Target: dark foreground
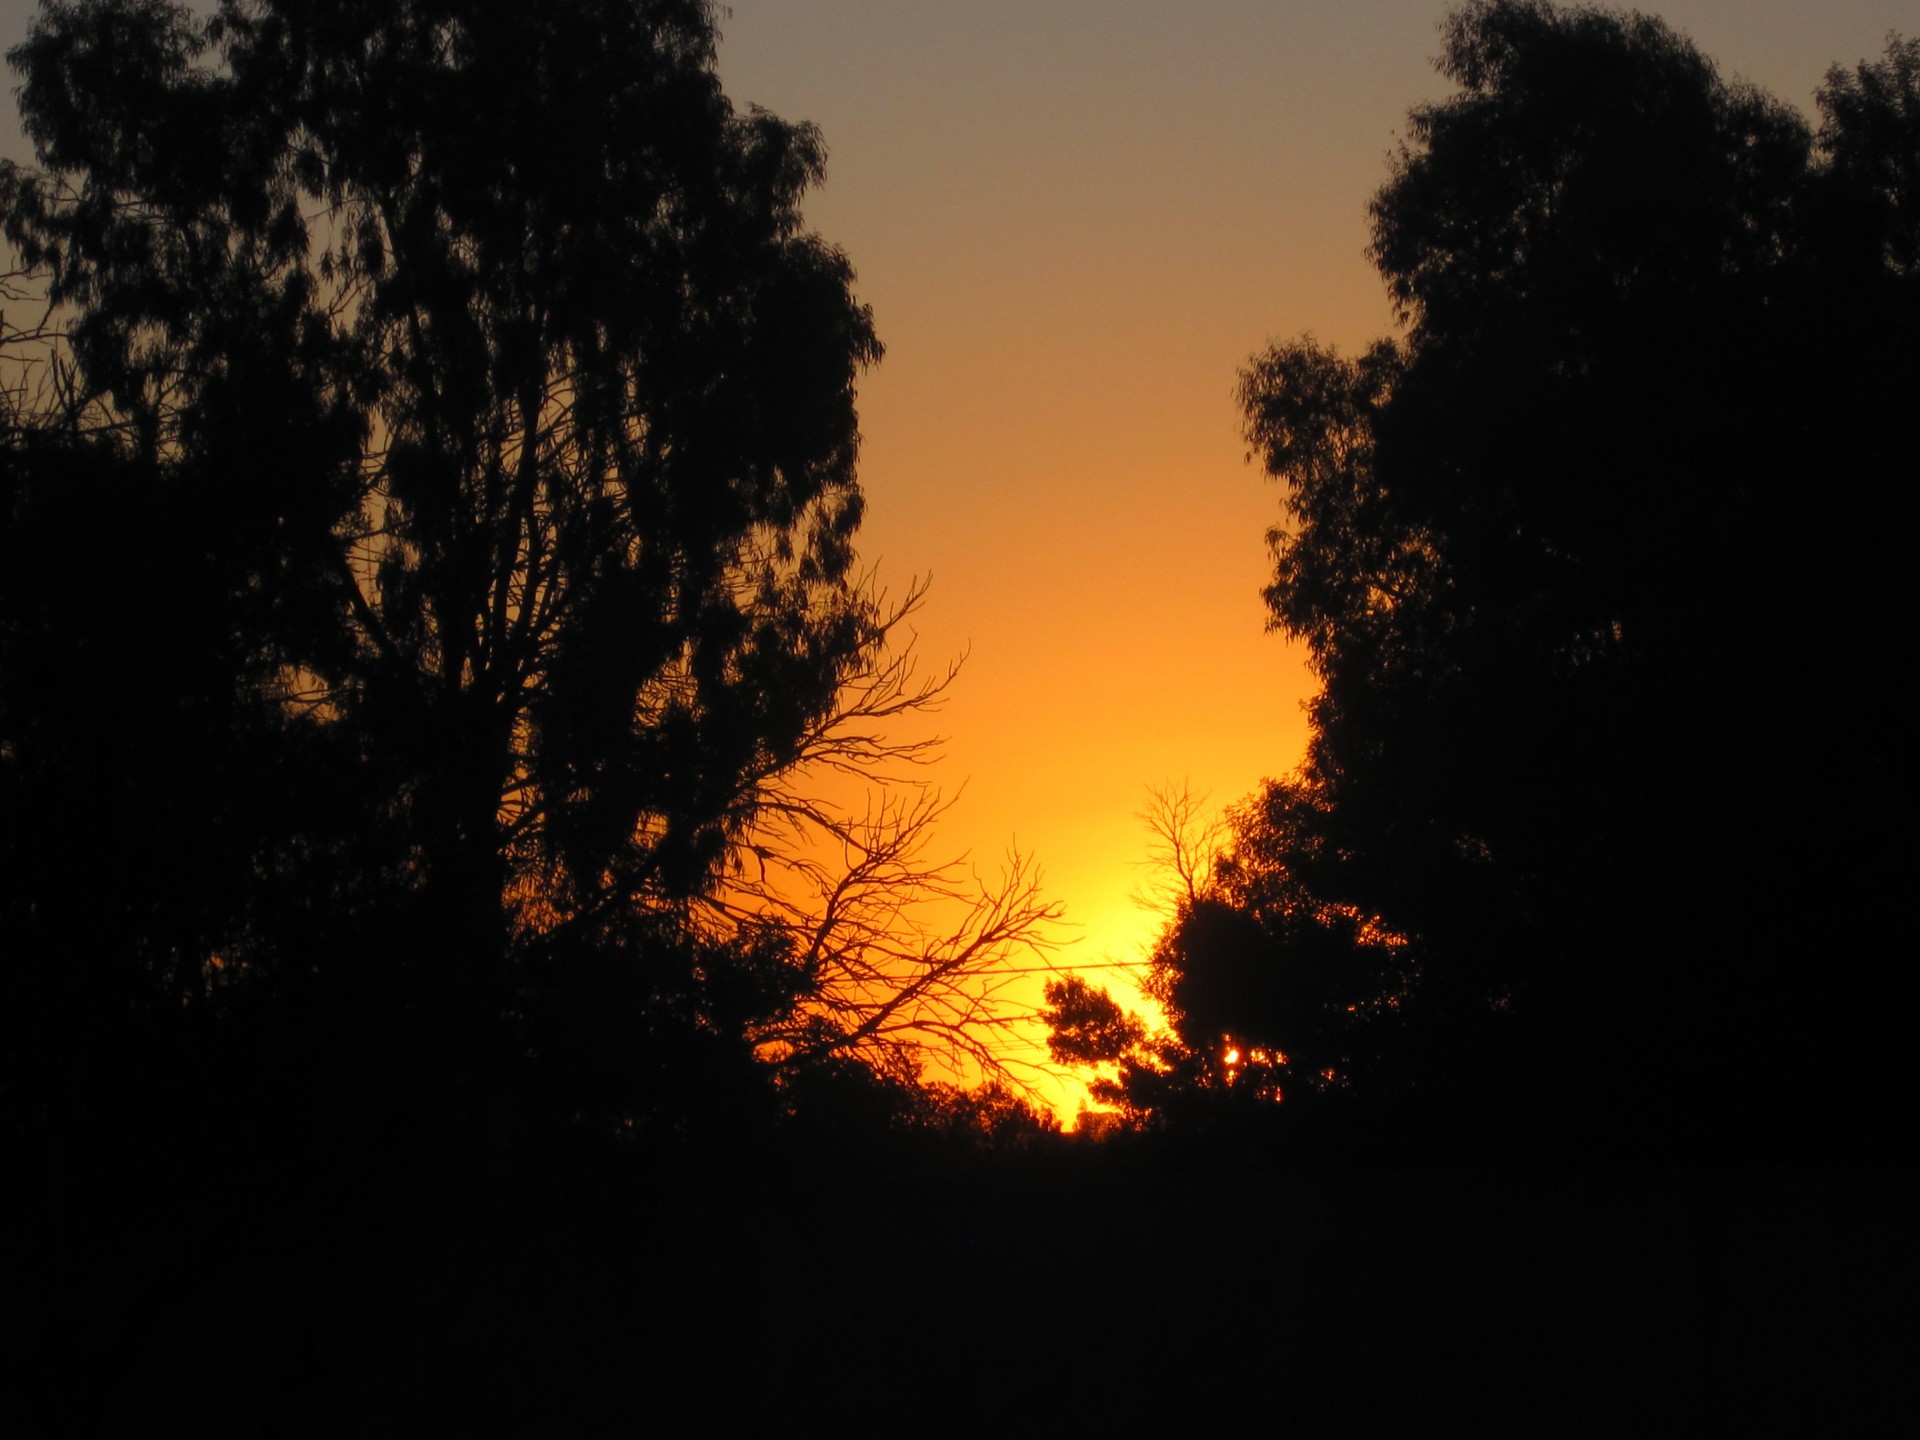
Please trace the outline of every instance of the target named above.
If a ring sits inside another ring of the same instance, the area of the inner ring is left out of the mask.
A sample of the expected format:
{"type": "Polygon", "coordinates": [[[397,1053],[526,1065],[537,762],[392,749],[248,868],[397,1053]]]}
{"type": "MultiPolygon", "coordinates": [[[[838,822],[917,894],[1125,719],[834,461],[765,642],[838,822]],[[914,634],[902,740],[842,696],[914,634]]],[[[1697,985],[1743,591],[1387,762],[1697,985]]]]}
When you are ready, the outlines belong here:
{"type": "Polygon", "coordinates": [[[125,1434],[184,1419],[208,1431],[322,1435],[503,1425],[565,1431],[814,1423],[826,1433],[1011,1431],[1070,1435],[1221,1423],[1342,1434],[1407,1420],[1574,1434],[1671,1421],[1685,1434],[1830,1427],[1838,1415],[1886,1425],[1912,1411],[1912,1272],[1904,1260],[1917,1190],[1913,1171],[1773,1168],[1391,1168],[1287,1164],[1042,1141],[1018,1153],[981,1156],[547,1156],[539,1163],[441,1161],[349,1171],[69,1163],[14,1183],[4,1287],[18,1319],[11,1401],[40,1434],[125,1434]]]}

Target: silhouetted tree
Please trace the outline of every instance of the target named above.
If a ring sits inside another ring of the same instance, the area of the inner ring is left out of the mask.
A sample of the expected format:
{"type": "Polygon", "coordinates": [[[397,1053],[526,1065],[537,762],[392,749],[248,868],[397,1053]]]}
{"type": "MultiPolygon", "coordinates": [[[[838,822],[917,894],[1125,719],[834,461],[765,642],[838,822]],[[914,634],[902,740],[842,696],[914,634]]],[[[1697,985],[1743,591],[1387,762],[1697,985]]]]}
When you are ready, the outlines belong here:
{"type": "Polygon", "coordinates": [[[1808,504],[1812,476],[1875,503],[1898,465],[1891,389],[1915,382],[1915,295],[1897,243],[1878,239],[1879,268],[1848,263],[1874,226],[1834,220],[1843,209],[1899,214],[1898,191],[1848,150],[1872,149],[1887,172],[1913,173],[1913,131],[1843,120],[1854,94],[1912,113],[1912,46],[1822,93],[1829,124],[1814,137],[1795,113],[1718,78],[1706,59],[1655,21],[1533,4],[1472,5],[1450,21],[1444,69],[1463,93],[1413,114],[1410,147],[1374,205],[1374,254],[1408,325],[1406,340],[1348,363],[1306,344],[1270,350],[1245,376],[1250,440],[1290,491],[1271,602],[1278,625],[1307,639],[1322,682],[1308,772],[1344,873],[1329,891],[1419,936],[1432,952],[1424,1002],[1494,1106],[1526,1110],[1535,1128],[1735,1128],[1746,1143],[1785,1129],[1804,1141],[1854,1107],[1862,1078],[1885,1098],[1907,1093],[1888,1033],[1807,1013],[1807,991],[1905,993],[1905,978],[1882,963],[1887,867],[1870,818],[1895,783],[1883,654],[1903,610],[1892,547],[1850,506],[1808,504]],[[1787,781],[1780,768],[1829,722],[1848,736],[1811,774],[1787,781]],[[1782,907],[1781,896],[1851,893],[1863,903],[1782,907]],[[1781,1058],[1826,1055],[1836,1081],[1781,1058]],[[1779,691],[1792,673],[1813,711],[1779,691]]]}
{"type": "Polygon", "coordinates": [[[1074,978],[1048,984],[1049,1047],[1056,1061],[1100,1070],[1090,1089],[1095,1099],[1118,1107],[1133,1120],[1189,1124],[1211,1107],[1214,1122],[1229,1104],[1246,1111],[1290,1102],[1295,1115],[1308,1104],[1380,1084],[1378,1060],[1413,974],[1408,942],[1352,909],[1323,902],[1305,886],[1299,862],[1315,845],[1312,797],[1294,786],[1274,786],[1254,805],[1232,807],[1219,824],[1201,824],[1198,800],[1183,791],[1160,791],[1145,818],[1156,838],[1157,864],[1169,874],[1167,921],[1148,959],[1142,988],[1158,1005],[1172,1032],[1156,1035],[1103,991],[1074,978]],[[1201,860],[1201,843],[1219,847],[1201,860]]]}
{"type": "MultiPolygon", "coordinates": [[[[57,331],[30,276],[12,276],[0,318],[0,507],[13,557],[0,581],[0,924],[8,932],[1,1111],[9,1124],[68,1126],[90,1117],[134,1134],[166,1088],[154,1065],[205,1017],[224,1010],[259,953],[246,939],[267,917],[308,956],[325,943],[345,896],[328,852],[360,829],[355,795],[338,784],[341,735],[324,735],[278,703],[277,662],[262,644],[276,597],[262,579],[277,545],[232,519],[220,492],[86,428],[57,331]]],[[[377,837],[364,837],[355,870],[378,871],[377,837]]]]}
{"type": "MultiPolygon", "coordinates": [[[[329,990],[339,1019],[401,1029],[426,1066],[460,1074],[488,1050],[553,1057],[564,1037],[632,1035],[606,1066],[656,1075],[633,1091],[700,1105],[740,1087],[767,1026],[827,994],[825,968],[793,936],[699,920],[762,808],[802,766],[859,753],[846,734],[891,622],[850,563],[859,517],[854,377],[881,352],[844,256],[802,228],[798,202],[824,164],[818,133],[729,103],[714,72],[714,9],[704,0],[570,0],[554,4],[225,0],[208,20],[155,0],[94,0],[46,8],[19,51],[22,117],[44,168],[0,177],[7,234],[43,280],[57,343],[45,375],[61,445],[16,439],[10,502],[56,550],[9,594],[9,691],[18,655],[99,654],[102,676],[129,650],[166,676],[158,695],[209,695],[175,772],[227,867],[186,890],[219,909],[144,971],[175,999],[242,972],[259,991],[329,990]],[[88,470],[110,473],[130,503],[87,521],[88,470]],[[263,736],[260,754],[230,749],[238,732],[263,736]],[[73,569],[93,545],[110,573],[73,569]],[[286,879],[269,905],[249,882],[286,879]],[[324,796],[345,819],[299,808],[324,796]]],[[[134,765],[181,737],[148,719],[138,693],[114,709],[91,687],[74,695],[94,736],[134,765]]],[[[58,705],[9,705],[6,763],[52,796],[56,772],[29,753],[31,735],[64,733],[58,705]]]]}
{"type": "Polygon", "coordinates": [[[1885,667],[1911,611],[1892,500],[1912,461],[1900,416],[1920,386],[1920,293],[1913,264],[1920,46],[1895,40],[1884,62],[1829,74],[1817,135],[1793,110],[1721,77],[1691,45],[1652,18],[1510,0],[1464,6],[1447,21],[1442,69],[1459,92],[1411,113],[1408,142],[1372,207],[1374,255],[1406,330],[1351,359],[1305,339],[1270,347],[1242,375],[1251,449],[1287,490],[1269,602],[1274,627],[1305,640],[1320,683],[1303,771],[1238,813],[1229,848],[1240,876],[1215,912],[1182,914],[1161,942],[1167,995],[1207,1032],[1249,1037],[1300,1011],[1295,976],[1376,973],[1346,1004],[1393,1003],[1400,1040],[1370,1061],[1377,1092],[1429,1097],[1420,1126],[1480,1131],[1503,1144],[1648,1143],[1693,1154],[1710,1135],[1751,1155],[1770,1145],[1872,1144],[1883,1106],[1910,1116],[1914,1093],[1897,1021],[1915,995],[1899,953],[1898,879],[1882,820],[1912,793],[1885,667]],[[1354,948],[1392,934],[1384,972],[1354,948]]]}
{"type": "Polygon", "coordinates": [[[1056,1061],[1067,1064],[1091,1066],[1116,1063],[1128,1055],[1146,1039],[1146,1028],[1139,1018],[1124,1010],[1104,989],[1096,988],[1074,975],[1048,982],[1045,988],[1050,1052],[1056,1061]]]}
{"type": "MultiPolygon", "coordinates": [[[[963,875],[963,859],[935,859],[935,828],[950,808],[919,770],[938,751],[938,739],[891,740],[891,725],[938,705],[959,673],[957,663],[934,677],[920,676],[911,645],[894,643],[926,592],[919,586],[885,609],[874,640],[798,747],[796,762],[762,777],[754,809],[714,882],[671,910],[670,928],[679,938],[688,968],[683,992],[730,996],[722,1009],[702,1012],[695,1027],[704,1053],[733,1067],[727,1087],[702,1067],[679,1064],[654,1044],[638,1055],[626,1028],[633,1009],[602,1004],[604,979],[577,992],[562,984],[529,1004],[574,1006],[562,1052],[620,1069],[639,1063],[653,1081],[694,1096],[726,1088],[812,1126],[829,1125],[836,1095],[869,1120],[865,1130],[948,1128],[942,1096],[962,1078],[986,1086],[977,1102],[990,1108],[997,1094],[1032,1098],[1031,1077],[1006,1061],[1002,1042],[1021,1017],[1002,1003],[1014,958],[1048,950],[1060,907],[1042,897],[1038,868],[1015,850],[998,876],[963,875]]],[[[662,917],[635,909],[626,918],[648,945],[661,943],[662,917]]],[[[600,975],[644,973],[595,949],[586,957],[600,975]]],[[[612,1104],[632,1087],[603,1083],[585,1087],[612,1104]]]]}

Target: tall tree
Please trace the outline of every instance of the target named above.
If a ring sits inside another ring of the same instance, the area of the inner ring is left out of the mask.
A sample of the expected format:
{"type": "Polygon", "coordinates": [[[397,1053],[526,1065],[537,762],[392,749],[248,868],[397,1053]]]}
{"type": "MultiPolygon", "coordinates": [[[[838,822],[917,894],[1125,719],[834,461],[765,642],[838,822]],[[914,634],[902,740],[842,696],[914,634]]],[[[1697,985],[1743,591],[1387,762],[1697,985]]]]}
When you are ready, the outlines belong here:
{"type": "MultiPolygon", "coordinates": [[[[1374,257],[1406,329],[1352,359],[1304,338],[1258,355],[1241,377],[1250,446],[1287,491],[1269,602],[1274,626],[1304,640],[1319,679],[1309,756],[1298,780],[1242,811],[1233,844],[1269,877],[1258,888],[1386,927],[1417,957],[1392,1089],[1445,1095],[1432,1112],[1504,1136],[1693,1147],[1714,1133],[1744,1147],[1874,1140],[1863,1095],[1912,1108],[1898,1025],[1914,989],[1896,954],[1898,884],[1879,817],[1911,793],[1884,662],[1906,625],[1899,529],[1884,522],[1912,456],[1898,416],[1920,379],[1920,312],[1912,245],[1920,48],[1896,39],[1883,62],[1828,76],[1817,133],[1793,110],[1721,76],[1691,44],[1652,18],[1517,0],[1464,5],[1447,21],[1441,68],[1458,92],[1412,113],[1407,144],[1372,207],[1374,257]]],[[[1290,963],[1248,932],[1226,963],[1253,1014],[1290,963]]]]}
{"type": "MultiPolygon", "coordinates": [[[[328,751],[326,792],[353,797],[355,819],[328,838],[305,816],[240,842],[251,866],[309,876],[328,843],[358,864],[359,933],[318,958],[296,922],[204,937],[183,965],[189,987],[214,963],[265,973],[349,972],[375,951],[394,962],[359,1003],[414,1011],[454,1030],[498,1025],[553,968],[627,966],[622,998],[679,1034],[743,1036],[814,983],[789,946],[713,940],[686,923],[687,903],[711,889],[771,784],[819,747],[847,682],[871,671],[889,619],[857,583],[850,544],[861,514],[853,382],[881,351],[843,255],[803,228],[798,203],[823,170],[818,133],[729,103],[715,73],[714,8],[704,0],[571,0],[540,6],[460,0],[223,0],[209,20],[161,0],[90,0],[47,7],[17,52],[22,118],[43,165],[2,179],[7,235],[41,273],[64,335],[58,380],[67,430],[178,521],[150,538],[150,563],[212,592],[226,687],[287,735],[328,751]]],[[[287,767],[268,761],[242,783],[271,791],[287,767]]],[[[95,576],[95,595],[138,606],[128,588],[95,576]]],[[[39,467],[36,494],[80,483],[39,467]]]]}
{"type": "MultiPolygon", "coordinates": [[[[1469,5],[1450,20],[1443,69],[1461,93],[1413,113],[1410,145],[1374,205],[1374,255],[1408,326],[1404,342],[1351,365],[1301,345],[1269,351],[1245,378],[1250,438],[1290,493],[1272,605],[1277,624],[1308,639],[1323,682],[1309,766],[1337,849],[1352,858],[1340,892],[1429,942],[1428,1000],[1470,1034],[1507,1015],[1521,1024],[1481,1082],[1492,1094],[1538,1086],[1533,1123],[1741,1128],[1747,1140],[1783,1126],[1810,1140],[1866,1074],[1884,1094],[1901,1092],[1891,1038],[1879,1027],[1807,1014],[1806,988],[1905,985],[1879,958],[1890,930],[1873,877],[1888,878],[1870,817],[1894,780],[1879,657],[1903,610],[1888,542],[1845,507],[1807,504],[1809,479],[1884,500],[1899,444],[1884,397],[1915,382],[1915,293],[1896,244],[1881,244],[1878,266],[1844,268],[1870,231],[1837,213],[1887,214],[1889,186],[1847,172],[1912,174],[1913,132],[1839,122],[1850,87],[1836,77],[1821,97],[1830,122],[1816,137],[1794,111],[1718,77],[1708,60],[1656,21],[1531,3],[1469,5]],[[1781,773],[1822,724],[1778,691],[1795,671],[1851,739],[1790,781],[1781,773]],[[1790,1054],[1827,1054],[1856,1078],[1839,1085],[1804,1068],[1765,1087],[1758,1079],[1790,1054]],[[1864,903],[1782,907],[1781,896],[1851,892],[1864,903]],[[1845,161],[1849,145],[1876,151],[1874,166],[1845,161]]],[[[1895,43],[1888,64],[1861,71],[1886,112],[1913,111],[1911,47],[1895,43]]]]}

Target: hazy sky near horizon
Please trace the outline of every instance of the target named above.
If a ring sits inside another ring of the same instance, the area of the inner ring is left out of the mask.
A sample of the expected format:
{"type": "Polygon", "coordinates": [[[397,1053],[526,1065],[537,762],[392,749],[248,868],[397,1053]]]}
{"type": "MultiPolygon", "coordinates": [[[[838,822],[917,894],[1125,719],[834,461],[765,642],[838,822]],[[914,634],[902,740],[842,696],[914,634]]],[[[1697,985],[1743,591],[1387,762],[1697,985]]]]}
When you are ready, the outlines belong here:
{"type": "MultiPolygon", "coordinates": [[[[819,125],[829,149],[828,181],[807,202],[808,223],[850,256],[888,354],[862,384],[864,554],[892,593],[931,576],[918,647],[929,667],[966,652],[967,666],[936,726],[949,740],[936,778],[960,797],[941,844],[992,874],[1010,844],[1036,857],[1073,927],[1061,963],[1140,959],[1156,921],[1129,901],[1147,839],[1136,818],[1150,784],[1185,781],[1224,804],[1298,763],[1311,684],[1298,650],[1264,631],[1265,531],[1279,516],[1279,494],[1245,458],[1233,394],[1238,367],[1269,341],[1307,332],[1348,349],[1393,330],[1393,317],[1367,257],[1366,202],[1382,181],[1409,106],[1448,93],[1433,67],[1444,0],[735,0],[721,9],[720,71],[732,100],[819,125]]],[[[1920,31],[1917,0],[1675,0],[1645,7],[1689,35],[1721,68],[1807,110],[1827,66],[1881,56],[1888,31],[1920,31]]],[[[0,44],[18,43],[34,6],[0,0],[0,44]]],[[[27,158],[10,120],[4,151],[27,158]]]]}

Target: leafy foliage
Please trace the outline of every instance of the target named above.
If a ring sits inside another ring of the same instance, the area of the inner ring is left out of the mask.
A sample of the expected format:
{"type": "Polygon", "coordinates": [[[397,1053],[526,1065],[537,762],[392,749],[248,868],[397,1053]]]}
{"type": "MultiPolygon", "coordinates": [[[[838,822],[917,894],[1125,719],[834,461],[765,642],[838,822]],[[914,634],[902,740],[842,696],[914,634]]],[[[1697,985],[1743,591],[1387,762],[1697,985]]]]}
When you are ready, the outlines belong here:
{"type": "Polygon", "coordinates": [[[1884,666],[1910,612],[1892,500],[1911,459],[1898,418],[1919,378],[1920,304],[1912,263],[1916,48],[1895,39],[1884,62],[1829,74],[1817,133],[1795,111],[1720,75],[1692,45],[1650,17],[1501,0],[1464,6],[1448,20],[1441,68],[1458,92],[1412,113],[1407,142],[1372,207],[1373,254],[1406,330],[1351,359],[1303,338],[1257,355],[1241,377],[1249,445],[1286,491],[1269,602],[1273,626],[1305,641],[1320,684],[1304,768],[1236,813],[1215,893],[1179,911],[1155,955],[1162,998],[1195,1034],[1287,1040],[1319,1070],[1354,1073],[1432,1136],[1473,1132],[1524,1144],[1648,1143],[1682,1153],[1711,1127],[1730,1145],[1873,1143],[1871,1123],[1835,1123],[1864,1093],[1911,1104],[1896,1030],[1840,997],[1870,994],[1903,1010],[1912,984],[1894,964],[1893,875],[1877,817],[1911,790],[1884,666]],[[1317,1016],[1394,1014],[1363,1067],[1317,1016]]]}
{"type": "Polygon", "coordinates": [[[1166,1019],[1171,1033],[1153,1033],[1106,992],[1071,977],[1046,987],[1051,1052],[1058,1062],[1100,1069],[1090,1093],[1139,1122],[1227,1102],[1250,1108],[1290,1099],[1293,1109],[1380,1082],[1379,1057],[1414,972],[1408,941],[1349,908],[1324,903],[1304,883],[1302,858],[1314,846],[1312,797],[1295,786],[1273,786],[1259,801],[1229,809],[1221,847],[1201,869],[1183,863],[1198,841],[1220,833],[1200,821],[1199,802],[1183,791],[1160,792],[1149,815],[1164,863],[1192,882],[1177,889],[1141,986],[1166,1019]]]}
{"type": "MultiPolygon", "coordinates": [[[[702,0],[568,0],[555,4],[224,0],[207,20],[159,0],[49,5],[17,52],[22,116],[44,168],[0,174],[6,230],[53,307],[35,395],[16,388],[8,504],[46,563],[8,586],[8,677],[67,651],[111,692],[117,657],[139,651],[160,704],[194,712],[154,727],[137,698],[9,699],[7,779],[38,797],[7,849],[26,850],[88,762],[76,745],[180,763],[194,857],[203,830],[219,861],[183,885],[178,937],[139,916],[100,940],[165,1007],[220,984],[391,1051],[444,1080],[537,1058],[562,1110],[658,1115],[668,1128],[766,1084],[755,1048],[809,1016],[822,1054],[854,1027],[827,999],[862,952],[846,942],[824,963],[794,926],[728,915],[715,898],[772,813],[791,813],[807,765],[858,766],[887,748],[867,725],[931,697],[899,686],[888,613],[856,572],[856,376],[882,353],[845,256],[803,228],[799,202],[825,163],[818,132],[730,104],[714,71],[714,9],[702,0]],[[76,545],[109,562],[80,607],[64,601],[76,545]],[[169,632],[152,645],[140,606],[169,632]]],[[[890,974],[922,995],[964,996],[972,970],[1047,910],[1029,895],[955,963],[890,974]]],[[[152,843],[144,780],[105,811],[152,843]]],[[[38,963],[50,963],[61,932],[42,922],[38,963]]]]}

